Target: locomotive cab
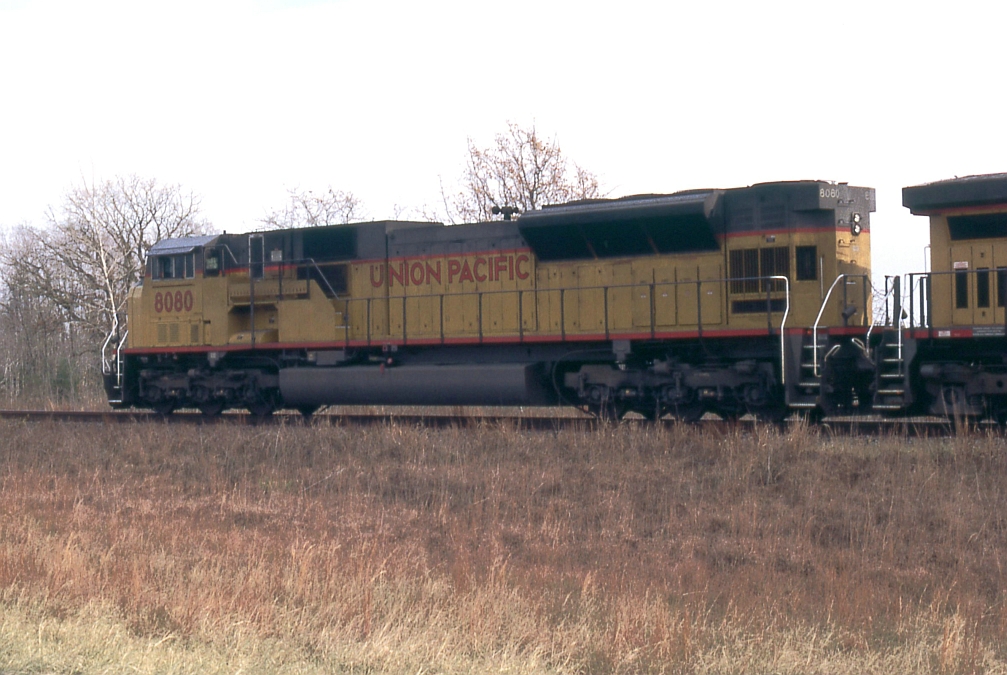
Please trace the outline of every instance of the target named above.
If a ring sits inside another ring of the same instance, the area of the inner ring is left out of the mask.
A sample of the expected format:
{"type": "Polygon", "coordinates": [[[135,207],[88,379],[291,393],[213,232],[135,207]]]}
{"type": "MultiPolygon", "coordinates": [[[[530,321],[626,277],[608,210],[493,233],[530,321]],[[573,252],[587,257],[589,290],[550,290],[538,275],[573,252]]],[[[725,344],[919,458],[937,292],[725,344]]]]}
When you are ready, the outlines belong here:
{"type": "Polygon", "coordinates": [[[156,243],[148,252],[143,284],[132,290],[128,300],[129,315],[135,318],[130,327],[130,347],[137,345],[150,345],[161,349],[184,348],[206,344],[203,309],[205,249],[216,241],[217,236],[173,238],[156,243]]]}

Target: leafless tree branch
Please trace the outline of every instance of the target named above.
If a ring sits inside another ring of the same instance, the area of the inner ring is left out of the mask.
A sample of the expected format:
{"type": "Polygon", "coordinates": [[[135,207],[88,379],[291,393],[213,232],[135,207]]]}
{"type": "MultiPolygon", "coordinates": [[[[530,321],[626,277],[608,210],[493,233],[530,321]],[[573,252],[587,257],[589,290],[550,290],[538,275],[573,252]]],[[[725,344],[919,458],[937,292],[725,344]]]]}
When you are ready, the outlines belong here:
{"type": "Polygon", "coordinates": [[[491,220],[493,207],[516,207],[525,212],[547,205],[601,196],[597,176],[565,158],[556,140],[546,141],[540,137],[534,125],[527,129],[509,121],[507,131],[496,135],[492,147],[481,148],[470,138],[468,142],[468,155],[459,190],[455,195],[446,194],[442,185],[441,191],[448,222],[454,223],[491,220]]]}
{"type": "Polygon", "coordinates": [[[311,191],[302,191],[295,189],[288,190],[289,201],[283,208],[272,211],[260,220],[265,229],[297,228],[344,224],[363,219],[361,203],[352,193],[334,190],[330,187],[318,194],[311,191]]]}

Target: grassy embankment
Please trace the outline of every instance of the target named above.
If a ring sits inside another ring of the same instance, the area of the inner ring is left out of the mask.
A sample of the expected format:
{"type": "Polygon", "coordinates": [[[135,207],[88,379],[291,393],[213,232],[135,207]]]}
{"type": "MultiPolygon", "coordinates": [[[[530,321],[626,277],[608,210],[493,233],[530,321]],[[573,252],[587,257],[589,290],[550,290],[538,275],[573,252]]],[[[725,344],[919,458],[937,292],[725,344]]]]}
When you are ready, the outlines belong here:
{"type": "Polygon", "coordinates": [[[436,431],[394,427],[354,430],[341,428],[33,425],[0,426],[0,671],[117,672],[666,672],[1007,672],[1007,609],[1004,590],[1007,559],[1007,458],[1001,440],[978,437],[936,440],[821,438],[807,429],[722,436],[695,430],[624,426],[596,432],[533,433],[504,428],[436,431]]]}

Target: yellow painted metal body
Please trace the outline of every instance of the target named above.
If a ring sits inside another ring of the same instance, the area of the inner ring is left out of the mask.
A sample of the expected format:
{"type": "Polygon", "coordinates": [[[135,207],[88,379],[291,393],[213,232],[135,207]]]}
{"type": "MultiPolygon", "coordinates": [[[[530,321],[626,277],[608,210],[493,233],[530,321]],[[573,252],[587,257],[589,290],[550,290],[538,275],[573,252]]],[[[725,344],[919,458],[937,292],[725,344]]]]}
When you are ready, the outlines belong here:
{"type": "MultiPolygon", "coordinates": [[[[948,218],[956,213],[930,214],[931,262],[930,284],[932,312],[931,325],[937,327],[954,327],[996,325],[1005,325],[1005,314],[1001,299],[1007,296],[1007,235],[998,237],[969,239],[957,241],[951,239],[948,218]]],[[[968,209],[969,215],[979,215],[1007,213],[1007,207],[1002,206],[968,209]]],[[[914,277],[914,294],[918,294],[920,277],[914,277]]]]}
{"type": "MultiPolygon", "coordinates": [[[[848,325],[870,324],[870,289],[864,283],[870,267],[870,232],[853,236],[848,229],[823,228],[814,230],[722,237],[720,249],[701,253],[538,263],[530,249],[342,263],[347,289],[337,297],[318,280],[292,264],[267,267],[262,278],[250,282],[247,268],[207,277],[200,272],[187,279],[147,279],[129,295],[129,348],[174,351],[242,348],[247,347],[316,348],[363,345],[670,338],[702,335],[757,335],[780,329],[789,299],[786,329],[812,326],[831,285],[840,273],[852,276],[835,287],[822,316],[821,326],[843,326],[841,311],[852,303],[859,309],[848,325]],[[740,280],[746,274],[734,264],[738,259],[773,261],[773,270],[762,264],[756,277],[777,270],[789,279],[787,284],[740,280]],[[813,275],[805,259],[804,278],[798,278],[797,247],[814,248],[813,275]],[[765,254],[762,249],[776,249],[782,252],[765,254]]],[[[993,248],[997,260],[1007,260],[1007,249],[993,248]]]]}

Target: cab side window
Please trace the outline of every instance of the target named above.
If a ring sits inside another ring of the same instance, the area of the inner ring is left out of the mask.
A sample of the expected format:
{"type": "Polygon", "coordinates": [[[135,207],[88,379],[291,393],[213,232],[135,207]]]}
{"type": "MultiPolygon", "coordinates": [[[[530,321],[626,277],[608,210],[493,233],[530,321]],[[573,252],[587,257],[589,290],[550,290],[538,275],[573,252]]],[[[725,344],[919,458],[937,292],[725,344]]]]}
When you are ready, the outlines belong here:
{"type": "Polygon", "coordinates": [[[171,256],[156,256],[153,267],[153,278],[157,280],[180,279],[189,279],[194,277],[195,263],[195,252],[171,256]]]}
{"type": "Polygon", "coordinates": [[[817,261],[817,246],[795,246],[796,268],[796,281],[812,281],[817,280],[818,276],[817,272],[818,268],[817,261]]]}
{"type": "Polygon", "coordinates": [[[220,273],[220,256],[216,251],[208,252],[205,254],[204,261],[204,274],[207,276],[218,276],[220,273]]]}
{"type": "Polygon", "coordinates": [[[174,278],[174,259],[170,256],[161,256],[157,258],[157,263],[155,267],[155,279],[170,279],[174,278]]]}

